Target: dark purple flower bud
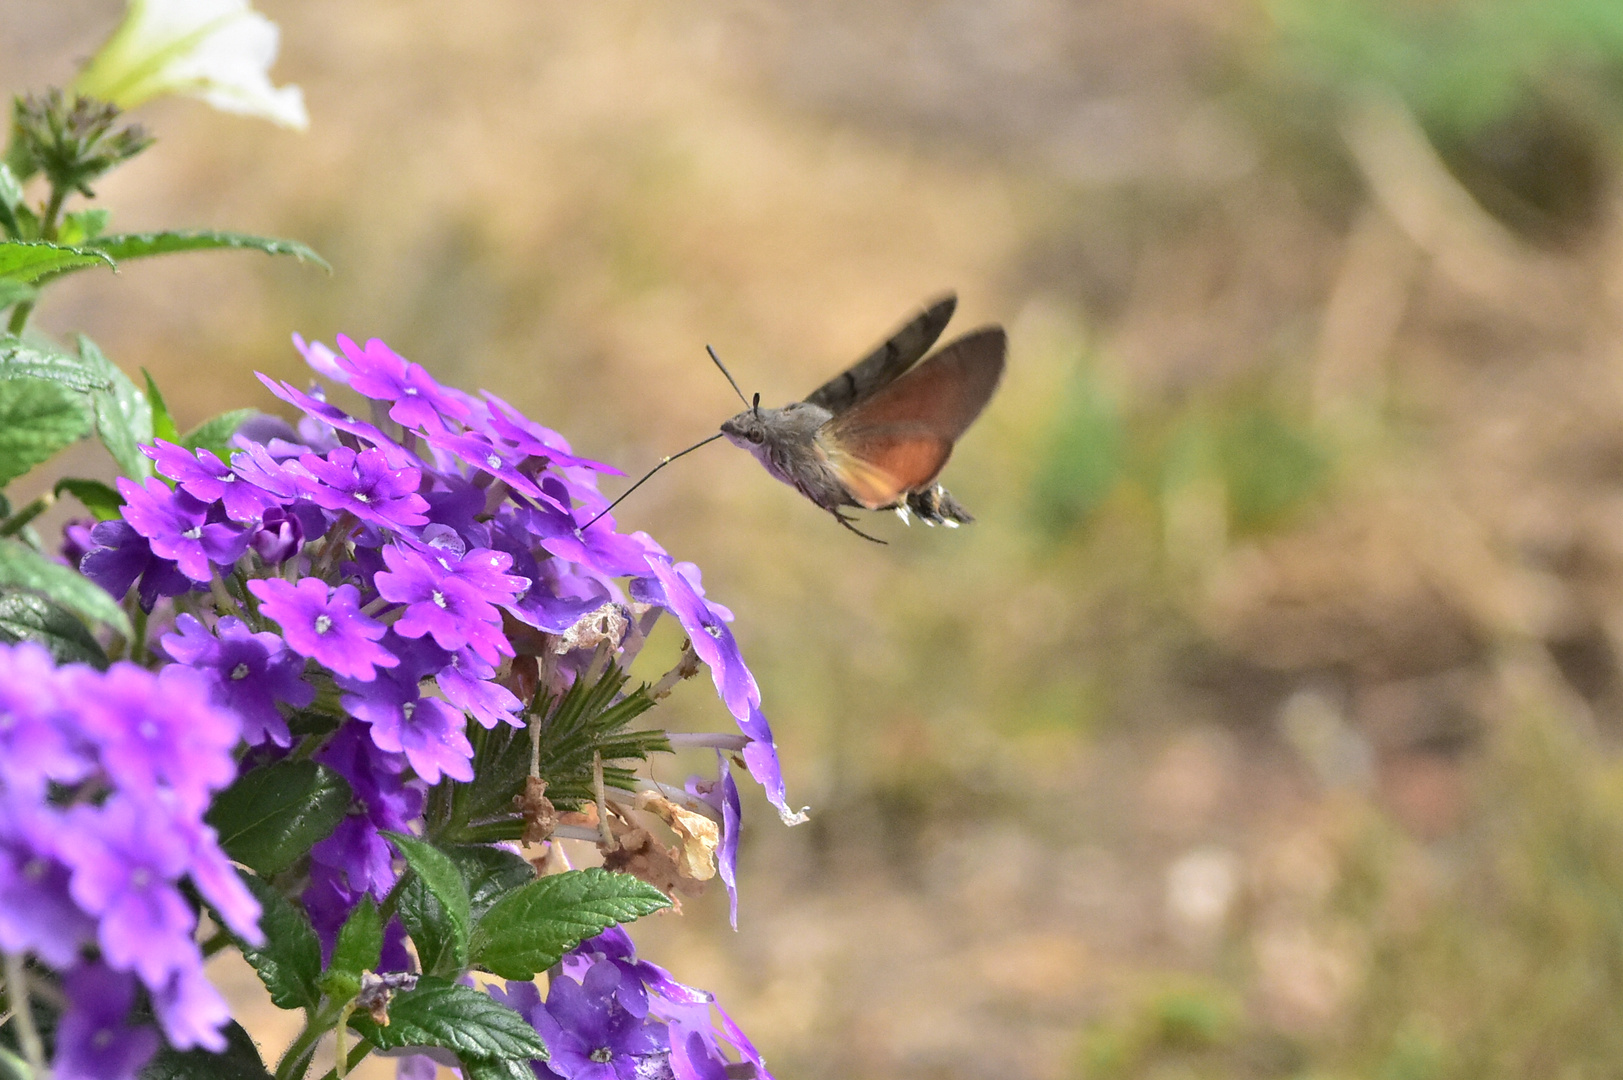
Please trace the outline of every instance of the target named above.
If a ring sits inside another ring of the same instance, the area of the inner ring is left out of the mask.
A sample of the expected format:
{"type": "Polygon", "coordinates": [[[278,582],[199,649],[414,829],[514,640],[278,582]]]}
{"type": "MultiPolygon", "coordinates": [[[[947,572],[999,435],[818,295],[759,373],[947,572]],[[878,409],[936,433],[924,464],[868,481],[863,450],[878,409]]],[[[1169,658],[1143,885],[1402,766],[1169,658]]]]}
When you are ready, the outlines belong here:
{"type": "Polygon", "coordinates": [[[206,448],[200,448],[194,453],[181,446],[159,439],[153,446],[141,446],[142,452],[154,461],[158,472],[176,481],[179,487],[194,498],[204,503],[223,502],[227,518],[240,522],[255,522],[269,508],[279,504],[277,496],[244,480],[229,466],[206,448]]]}
{"type": "Polygon", "coordinates": [[[404,427],[443,430],[446,420],[465,424],[471,412],[467,404],[441,386],[419,365],[407,361],[378,339],[369,339],[363,348],[341,333],[336,339],[343,356],[334,360],[334,365],[344,372],[352,389],[366,397],[395,403],[389,408],[389,416],[404,427]]]}
{"type": "Polygon", "coordinates": [[[264,513],[261,526],[250,535],[250,546],[266,566],[278,566],[301,551],[306,537],[305,529],[298,515],[278,506],[267,508],[264,513]]]}
{"type": "Polygon", "coordinates": [[[329,586],[318,578],[304,578],[295,583],[273,578],[251,580],[247,587],[260,602],[260,613],[280,624],[289,646],[298,654],[314,659],[339,675],[363,681],[374,678],[378,667],[395,667],[400,661],[377,642],[387,628],[360,611],[358,590],[347,583],[329,592],[329,586]]]}
{"type": "Polygon", "coordinates": [[[197,582],[208,582],[214,575],[213,564],[230,567],[247,550],[248,532],[241,526],[211,519],[210,506],[181,490],[172,491],[158,479],[150,478],[141,486],[126,478],[119,478],[118,487],[126,501],[123,518],[150,542],[153,553],[162,558],[173,560],[188,577],[197,582]]]}
{"type": "Polygon", "coordinates": [[[80,572],[121,601],[138,579],[140,583],[138,598],[143,610],[151,612],[160,597],[178,595],[193,589],[194,581],[181,572],[175,561],[158,557],[147,540],[124,520],[111,520],[98,523],[91,529],[91,540],[96,546],[86,553],[79,565],[80,572]]]}
{"type": "Polygon", "coordinates": [[[131,1026],[127,1021],[136,996],[134,978],[98,963],[86,963],[66,973],[62,985],[68,1003],[56,1030],[53,1075],[68,1080],[133,1080],[159,1048],[158,1032],[147,1026],[131,1026]]]}
{"type": "Polygon", "coordinates": [[[350,512],[358,519],[387,529],[405,529],[426,524],[428,503],[416,492],[422,478],[419,468],[392,466],[383,451],[369,448],[358,452],[340,445],[323,458],[313,454],[304,455],[298,460],[315,481],[306,485],[305,490],[312,500],[325,509],[350,512]]]}
{"type": "Polygon", "coordinates": [[[170,657],[199,671],[207,678],[214,702],[234,710],[244,721],[242,736],[251,746],[269,741],[283,747],[291,745],[291,735],[276,703],[281,702],[301,709],[314,701],[315,689],[303,681],[304,659],[290,651],[280,637],[270,632],[253,633],[242,620],[228,616],[219,620],[214,636],[191,614],[178,615],[175,633],[164,636],[161,643],[170,657]]]}

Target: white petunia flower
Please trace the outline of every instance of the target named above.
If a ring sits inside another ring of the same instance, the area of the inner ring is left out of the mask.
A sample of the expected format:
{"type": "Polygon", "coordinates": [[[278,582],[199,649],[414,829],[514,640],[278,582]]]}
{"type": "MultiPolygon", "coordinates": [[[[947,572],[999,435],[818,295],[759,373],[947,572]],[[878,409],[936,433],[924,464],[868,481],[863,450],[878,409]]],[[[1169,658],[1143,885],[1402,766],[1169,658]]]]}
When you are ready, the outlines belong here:
{"type": "Polygon", "coordinates": [[[128,0],[125,20],[79,74],[73,90],[127,109],[158,96],[173,93],[196,97],[221,110],[265,118],[285,127],[303,130],[309,125],[301,90],[296,86],[274,87],[267,72],[277,56],[279,33],[276,24],[252,8],[249,0],[128,0]]]}

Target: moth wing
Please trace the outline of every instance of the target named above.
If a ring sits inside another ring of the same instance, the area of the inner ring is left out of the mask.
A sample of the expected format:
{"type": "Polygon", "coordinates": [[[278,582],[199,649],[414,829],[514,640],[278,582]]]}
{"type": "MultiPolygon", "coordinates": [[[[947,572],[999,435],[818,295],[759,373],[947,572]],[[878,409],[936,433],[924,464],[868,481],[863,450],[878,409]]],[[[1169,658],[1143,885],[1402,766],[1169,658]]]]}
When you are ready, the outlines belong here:
{"type": "Polygon", "coordinates": [[[1006,353],[1006,335],[1000,327],[988,327],[956,340],[910,371],[833,418],[818,432],[817,440],[835,472],[861,504],[872,510],[890,505],[906,493],[927,488],[944,466],[956,441],[983,410],[1001,379],[1006,353]]]}
{"type": "Polygon", "coordinates": [[[939,338],[952,316],[956,303],[955,295],[949,294],[932,303],[868,355],[812,392],[804,400],[838,415],[855,403],[900,376],[917,362],[939,338]]]}

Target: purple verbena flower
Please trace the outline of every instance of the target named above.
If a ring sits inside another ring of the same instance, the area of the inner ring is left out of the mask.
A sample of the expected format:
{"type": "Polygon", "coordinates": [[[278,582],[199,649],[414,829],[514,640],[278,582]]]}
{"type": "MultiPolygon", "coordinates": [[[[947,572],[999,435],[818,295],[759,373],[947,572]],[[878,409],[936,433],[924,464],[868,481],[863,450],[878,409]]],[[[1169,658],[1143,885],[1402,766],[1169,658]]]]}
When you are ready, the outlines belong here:
{"type": "Polygon", "coordinates": [[[252,746],[268,741],[283,747],[291,745],[291,735],[277,705],[279,701],[300,709],[314,701],[315,689],[301,679],[305,660],[288,649],[282,638],[270,632],[253,633],[243,621],[231,616],[221,617],[213,635],[195,617],[182,613],[176,620],[176,632],[162,637],[162,644],[170,657],[205,674],[215,702],[235,711],[245,721],[242,736],[252,746]]]}
{"type": "Polygon", "coordinates": [[[91,529],[90,537],[95,546],[85,554],[79,564],[79,571],[121,601],[139,578],[138,599],[143,611],[151,612],[160,597],[178,595],[193,589],[194,583],[173,561],[156,555],[149,541],[126,521],[116,519],[98,523],[91,529]]]}
{"type": "Polygon", "coordinates": [[[223,502],[227,518],[245,523],[257,521],[267,509],[279,503],[274,494],[248,482],[205,447],[194,452],[181,446],[159,439],[154,445],[141,447],[142,452],[154,461],[158,472],[176,481],[179,487],[194,498],[204,503],[223,502]]]}
{"type": "Polygon", "coordinates": [[[538,1029],[550,1050],[549,1067],[567,1080],[640,1080],[651,1075],[669,1059],[669,1034],[665,1024],[625,1009],[616,992],[624,976],[620,966],[603,960],[588,967],[580,981],[563,974],[550,980],[545,1010],[536,1015],[538,1029]]]}
{"type": "Polygon", "coordinates": [[[466,648],[453,653],[447,665],[436,674],[435,681],[447,701],[469,714],[486,729],[492,728],[500,721],[516,727],[524,726],[524,721],[518,714],[522,704],[508,688],[493,680],[495,668],[466,648]]]}
{"type": "Polygon", "coordinates": [[[464,424],[471,413],[467,404],[438,384],[422,366],[405,360],[379,339],[370,339],[362,347],[341,333],[336,339],[343,356],[333,363],[348,376],[346,380],[352,389],[366,397],[395,403],[389,409],[389,416],[406,428],[422,428],[432,431],[444,429],[446,419],[464,424]]]}
{"type": "Polygon", "coordinates": [[[135,983],[131,976],[98,963],[85,963],[66,973],[62,985],[68,1003],[56,1029],[53,1075],[69,1080],[133,1080],[160,1047],[158,1033],[149,1026],[133,1026],[127,1022],[135,997],[135,983]]]}
{"type": "Polygon", "coordinates": [[[311,453],[303,455],[299,461],[315,480],[305,489],[314,502],[328,510],[347,511],[363,522],[390,529],[406,529],[426,524],[428,503],[416,492],[421,480],[421,471],[416,467],[392,465],[383,451],[371,447],[358,452],[340,445],[323,457],[311,453]]]}
{"type": "Polygon", "coordinates": [[[304,412],[311,423],[300,422],[300,438],[314,450],[322,452],[335,448],[336,442],[328,428],[354,435],[381,451],[392,467],[405,467],[416,463],[413,456],[376,426],[354,417],[319,397],[301,392],[292,386],[260,374],[259,379],[273,394],[304,412]]]}
{"type": "Polygon", "coordinates": [[[394,640],[403,662],[396,669],[366,683],[340,679],[340,686],[349,691],[341,700],[346,712],[370,725],[372,741],[383,751],[403,753],[418,776],[431,785],[438,782],[442,773],[460,781],[472,780],[472,747],[466,736],[463,713],[439,698],[421,696],[420,680],[430,672],[445,665],[445,654],[433,646],[394,640]]]}
{"type": "Polygon", "coordinates": [[[299,515],[277,505],[266,509],[258,529],[253,531],[250,538],[250,547],[260,558],[264,565],[277,566],[301,552],[306,536],[304,525],[299,515]]]}
{"type": "Polygon", "coordinates": [[[288,644],[298,654],[315,659],[339,675],[363,681],[375,678],[377,667],[392,668],[400,661],[378,642],[387,628],[360,611],[358,590],[347,583],[329,591],[329,585],[317,578],[304,578],[295,583],[273,578],[251,580],[247,587],[259,601],[260,613],[280,624],[288,644]]]}
{"type": "Polygon", "coordinates": [[[96,922],[75,903],[69,891],[71,871],[58,854],[63,843],[74,844],[78,839],[62,812],[16,794],[0,791],[0,951],[17,954],[31,952],[54,967],[65,968],[74,962],[82,947],[94,939],[96,922]]]}
{"type": "Polygon", "coordinates": [[[510,605],[529,585],[528,579],[507,574],[513,557],[490,549],[476,549],[460,557],[441,552],[427,553],[420,549],[394,543],[381,549],[388,570],[375,575],[375,585],[382,598],[407,605],[405,613],[393,627],[403,637],[418,638],[429,634],[441,648],[452,651],[468,647],[488,663],[496,663],[501,655],[512,655],[513,649],[501,631],[501,615],[496,605],[510,605]]]}
{"type": "Polygon", "coordinates": [[[183,490],[171,490],[158,479],[150,478],[142,484],[120,477],[117,488],[125,500],[122,517],[150,542],[153,553],[162,558],[173,560],[191,580],[205,583],[214,576],[213,564],[230,567],[247,550],[248,532],[240,525],[212,519],[211,504],[195,498],[183,490]]]}

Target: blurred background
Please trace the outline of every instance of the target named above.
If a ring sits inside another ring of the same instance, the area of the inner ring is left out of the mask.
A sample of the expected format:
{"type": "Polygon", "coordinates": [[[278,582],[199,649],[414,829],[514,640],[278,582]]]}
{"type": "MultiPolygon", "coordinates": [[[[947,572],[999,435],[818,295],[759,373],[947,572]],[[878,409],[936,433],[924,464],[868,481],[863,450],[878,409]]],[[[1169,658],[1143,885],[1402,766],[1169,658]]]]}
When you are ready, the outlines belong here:
{"type": "MultiPolygon", "coordinates": [[[[103,185],[115,230],[208,225],[298,237],[332,260],[334,275],[245,254],[201,255],[81,275],[51,292],[38,324],[90,333],[125,370],[151,369],[183,428],[229,406],[275,407],[250,373],[306,378],[288,336],[377,335],[451,384],[490,388],[632,474],[712,431],[738,404],[702,354],[713,343],[746,389],[777,405],[804,395],[942,290],[960,293],[958,330],[997,320],[1011,331],[1008,379],[943,476],[980,522],[954,533],[873,520],[888,548],[860,542],[725,443],[678,463],[624,505],[619,519],[703,566],[711,595],[732,607],[808,825],[787,831],[750,792],[738,933],[718,892],[637,929],[645,953],[719,995],[784,1078],[1585,1078],[1623,1075],[1623,49],[1623,9],[1613,0],[599,0],[595,3],[260,0],[284,32],[276,80],[303,85],[313,122],[304,136],[171,99],[138,111],[160,144],[103,185]]],[[[121,15],[118,0],[3,0],[0,51],[9,91],[65,83],[121,15]]],[[[689,684],[672,701],[678,727],[728,726],[708,687],[689,684]]],[[[70,467],[103,469],[92,447],[70,467]]]]}

